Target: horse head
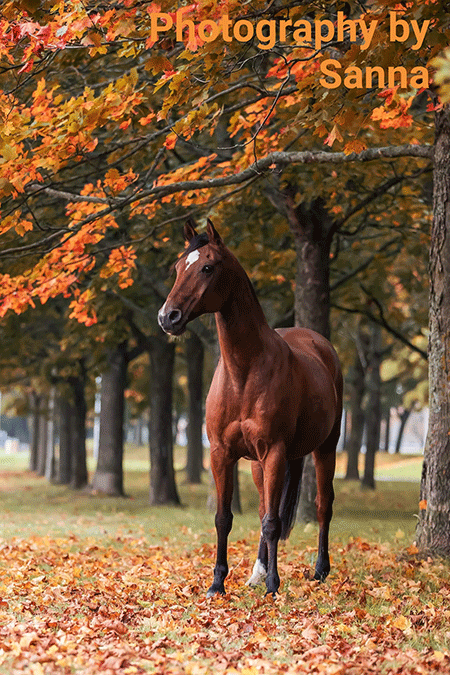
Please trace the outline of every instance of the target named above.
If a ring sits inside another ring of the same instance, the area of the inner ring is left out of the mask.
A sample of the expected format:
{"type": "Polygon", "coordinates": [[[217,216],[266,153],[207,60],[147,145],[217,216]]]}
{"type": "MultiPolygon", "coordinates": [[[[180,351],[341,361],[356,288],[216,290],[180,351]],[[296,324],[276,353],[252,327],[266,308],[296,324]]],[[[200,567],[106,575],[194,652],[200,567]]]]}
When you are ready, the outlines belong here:
{"type": "Polygon", "coordinates": [[[172,335],[181,335],[184,331],[188,322],[205,313],[214,313],[220,311],[230,292],[226,271],[230,256],[219,234],[208,218],[206,231],[200,234],[196,231],[194,222],[191,218],[184,226],[184,236],[189,245],[175,264],[176,274],[176,280],[164,304],[158,312],[158,323],[165,332],[172,335]]]}

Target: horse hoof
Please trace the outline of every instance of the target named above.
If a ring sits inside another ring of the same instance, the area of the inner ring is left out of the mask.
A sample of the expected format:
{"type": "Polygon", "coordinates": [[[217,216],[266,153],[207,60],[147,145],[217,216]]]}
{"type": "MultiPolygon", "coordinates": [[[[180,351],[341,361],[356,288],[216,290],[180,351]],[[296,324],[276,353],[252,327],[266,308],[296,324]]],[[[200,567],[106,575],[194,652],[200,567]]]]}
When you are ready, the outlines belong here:
{"type": "Polygon", "coordinates": [[[214,588],[213,586],[207,591],[206,598],[211,598],[217,595],[225,596],[225,591],[224,589],[220,589],[214,588]]]}
{"type": "Polygon", "coordinates": [[[316,570],[313,578],[318,581],[320,582],[324,582],[326,579],[329,573],[328,571],[321,572],[317,570],[316,570]]]}
{"type": "Polygon", "coordinates": [[[251,587],[255,587],[261,583],[266,580],[267,574],[267,570],[264,564],[258,559],[257,559],[255,563],[253,568],[251,577],[247,580],[246,585],[251,587]]]}
{"type": "Polygon", "coordinates": [[[272,596],[272,598],[274,601],[277,597],[277,592],[275,591],[268,591],[265,593],[265,597],[272,596]]]}

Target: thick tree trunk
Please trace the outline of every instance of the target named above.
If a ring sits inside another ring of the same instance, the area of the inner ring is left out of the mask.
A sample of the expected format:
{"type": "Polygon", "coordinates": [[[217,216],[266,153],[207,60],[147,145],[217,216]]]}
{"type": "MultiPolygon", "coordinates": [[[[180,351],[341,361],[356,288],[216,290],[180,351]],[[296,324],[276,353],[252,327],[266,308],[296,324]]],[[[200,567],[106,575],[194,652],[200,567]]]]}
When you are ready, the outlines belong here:
{"type": "MultiPolygon", "coordinates": [[[[330,338],[330,325],[329,321],[330,311],[329,267],[330,245],[329,231],[331,221],[322,199],[318,198],[307,209],[301,205],[294,209],[287,205],[290,228],[294,236],[297,258],[295,292],[295,325],[310,328],[330,338]]],[[[306,523],[317,520],[315,502],[317,492],[315,470],[312,454],[305,457],[298,511],[298,518],[306,523]]]]}
{"type": "Polygon", "coordinates": [[[433,554],[450,555],[450,394],[450,172],[450,109],[448,105],[436,114],[436,136],[434,158],[434,212],[431,236],[430,267],[429,368],[430,392],[430,409],[428,433],[425,449],[421,485],[421,507],[417,533],[418,548],[433,554]]]}
{"type": "Polygon", "coordinates": [[[124,418],[124,392],[126,385],[126,378],[128,361],[126,349],[126,343],[121,343],[109,356],[107,370],[102,374],[101,395],[100,429],[98,463],[92,482],[92,489],[104,494],[120,496],[124,496],[123,475],[123,448],[124,436],[123,432],[124,418]]]}
{"type": "Polygon", "coordinates": [[[329,273],[330,240],[328,235],[331,222],[323,201],[319,198],[314,201],[308,209],[299,206],[295,211],[297,220],[290,221],[291,229],[294,235],[297,258],[295,292],[295,325],[313,329],[329,339],[330,335],[330,300],[329,273]]]}
{"type": "Polygon", "coordinates": [[[168,341],[166,336],[162,335],[151,339],[150,357],[151,369],[150,400],[149,442],[150,450],[150,493],[149,497],[151,505],[164,504],[180,504],[175,479],[173,460],[172,397],[173,387],[172,383],[175,353],[175,344],[168,341]]]}
{"type": "Polygon", "coordinates": [[[71,461],[71,479],[70,486],[74,489],[84,489],[88,483],[88,475],[86,457],[86,418],[87,410],[85,398],[85,373],[83,367],[81,377],[73,377],[69,379],[69,383],[72,389],[73,395],[73,400],[72,413],[70,416],[70,437],[71,447],[70,451],[71,461]]]}
{"type": "Polygon", "coordinates": [[[360,355],[357,351],[352,371],[351,382],[350,406],[351,416],[351,428],[349,440],[347,446],[347,451],[348,457],[347,462],[346,479],[350,480],[354,479],[359,480],[359,475],[358,462],[361,449],[365,420],[365,414],[363,408],[363,400],[365,389],[365,374],[360,355]]]}
{"type": "Polygon", "coordinates": [[[192,332],[186,342],[186,351],[188,386],[188,394],[189,398],[188,405],[187,450],[186,481],[191,484],[197,484],[201,483],[201,476],[203,469],[203,447],[202,436],[203,414],[203,373],[204,351],[203,343],[197,335],[192,332]]]}
{"type": "Polygon", "coordinates": [[[368,393],[368,399],[366,413],[366,422],[367,436],[365,460],[364,473],[362,480],[362,486],[374,489],[375,485],[374,473],[375,469],[375,454],[379,450],[380,438],[381,414],[381,384],[380,369],[382,356],[381,343],[381,328],[374,324],[371,328],[371,334],[370,355],[366,377],[366,382],[368,393]]]}

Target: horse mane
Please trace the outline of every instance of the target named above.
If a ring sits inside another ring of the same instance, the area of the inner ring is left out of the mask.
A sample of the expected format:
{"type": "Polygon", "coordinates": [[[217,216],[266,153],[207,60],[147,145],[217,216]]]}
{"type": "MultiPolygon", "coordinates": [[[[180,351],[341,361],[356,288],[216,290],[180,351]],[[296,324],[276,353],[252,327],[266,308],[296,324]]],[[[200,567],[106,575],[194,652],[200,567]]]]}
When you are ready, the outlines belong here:
{"type": "Polygon", "coordinates": [[[203,232],[195,235],[190,241],[188,247],[184,251],[180,258],[186,257],[189,253],[202,247],[209,243],[209,238],[207,232],[203,232]]]}

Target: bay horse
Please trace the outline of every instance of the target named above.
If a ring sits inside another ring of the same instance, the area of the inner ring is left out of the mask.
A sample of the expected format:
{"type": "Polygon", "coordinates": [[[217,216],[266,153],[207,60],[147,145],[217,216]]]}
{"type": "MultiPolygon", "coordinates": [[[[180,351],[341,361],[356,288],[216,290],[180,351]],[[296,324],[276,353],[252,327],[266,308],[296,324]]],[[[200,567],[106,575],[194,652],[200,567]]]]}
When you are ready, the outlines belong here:
{"type": "Polygon", "coordinates": [[[184,231],[188,246],[175,264],[176,280],[158,315],[159,326],[168,334],[181,335],[188,322],[205,313],[215,313],[221,356],[206,400],[206,424],[210,445],[212,471],[217,491],[217,510],[215,521],[217,536],[217,553],[213,582],[206,597],[225,593],[224,581],[228,573],[227,554],[227,539],[232,526],[231,502],[233,489],[233,467],[241,457],[251,460],[252,473],[260,498],[261,535],[257,559],[247,584],[253,586],[265,579],[268,594],[275,596],[280,584],[277,568],[277,542],[288,537],[295,518],[301,483],[304,456],[313,452],[317,483],[316,505],[319,530],[318,554],[314,578],[323,581],[329,573],[328,537],[334,496],[333,485],[337,443],[340,433],[343,381],[337,354],[329,342],[319,334],[306,328],[270,329],[249,278],[235,257],[225,245],[209,218],[205,232],[198,234],[191,219],[185,224],[184,231]]]}

